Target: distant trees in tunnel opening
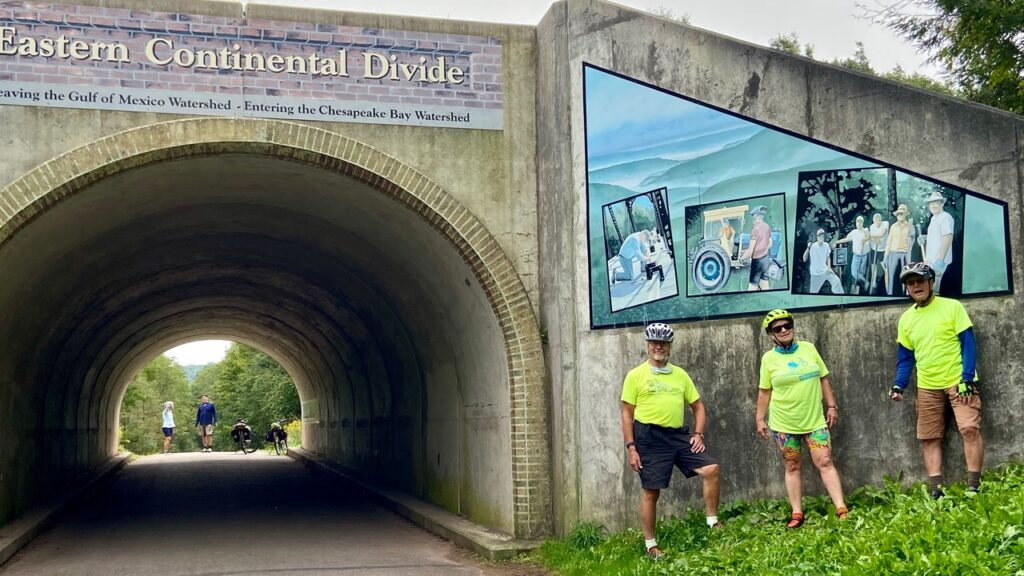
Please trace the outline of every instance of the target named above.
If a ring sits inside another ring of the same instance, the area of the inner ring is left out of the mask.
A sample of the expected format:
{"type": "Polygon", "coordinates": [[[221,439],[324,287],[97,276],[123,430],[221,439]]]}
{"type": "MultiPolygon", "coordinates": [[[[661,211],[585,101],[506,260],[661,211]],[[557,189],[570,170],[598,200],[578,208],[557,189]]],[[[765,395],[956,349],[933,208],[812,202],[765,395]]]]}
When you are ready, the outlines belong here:
{"type": "Polygon", "coordinates": [[[175,430],[172,451],[181,452],[198,451],[201,447],[195,421],[201,394],[207,394],[216,408],[218,423],[214,430],[214,449],[220,451],[235,450],[230,431],[236,419],[244,418],[252,428],[256,442],[261,443],[272,422],[282,419],[289,419],[288,431],[291,444],[297,445],[300,439],[300,403],[295,385],[285,370],[271,357],[249,346],[233,343],[222,361],[197,367],[184,367],[164,355],[158,356],[137,373],[129,385],[121,403],[119,449],[142,455],[158,453],[163,450],[162,415],[164,403],[169,400],[174,403],[175,430]]]}

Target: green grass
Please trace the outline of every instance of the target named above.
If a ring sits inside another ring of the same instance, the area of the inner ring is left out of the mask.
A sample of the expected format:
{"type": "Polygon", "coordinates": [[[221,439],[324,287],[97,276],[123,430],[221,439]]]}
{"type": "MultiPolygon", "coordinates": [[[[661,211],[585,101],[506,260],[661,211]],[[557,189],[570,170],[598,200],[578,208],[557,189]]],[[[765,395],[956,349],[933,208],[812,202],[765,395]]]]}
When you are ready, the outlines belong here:
{"type": "Polygon", "coordinates": [[[716,531],[707,530],[702,511],[692,511],[684,517],[659,520],[657,531],[659,545],[668,555],[656,563],[643,557],[643,537],[637,528],[610,535],[599,525],[585,522],[564,539],[547,541],[535,554],[533,559],[565,576],[593,575],[743,574],[748,576],[841,574],[882,576],[891,574],[1024,576],[1024,465],[1016,464],[985,475],[981,494],[969,494],[962,483],[948,488],[943,499],[933,502],[923,484],[905,490],[897,481],[856,489],[847,498],[851,513],[845,522],[837,520],[827,497],[804,498],[806,522],[801,529],[787,530],[784,525],[790,511],[785,501],[734,502],[723,506],[719,514],[726,528],[716,531]]]}

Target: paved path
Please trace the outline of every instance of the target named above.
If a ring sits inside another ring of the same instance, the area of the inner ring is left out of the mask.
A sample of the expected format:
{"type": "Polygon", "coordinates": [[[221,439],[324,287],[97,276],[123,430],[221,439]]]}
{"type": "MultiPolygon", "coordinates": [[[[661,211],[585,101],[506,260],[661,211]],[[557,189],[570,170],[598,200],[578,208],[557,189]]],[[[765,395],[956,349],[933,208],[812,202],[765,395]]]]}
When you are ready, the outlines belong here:
{"type": "Polygon", "coordinates": [[[451,545],[374,504],[371,500],[336,477],[310,470],[290,458],[262,454],[197,453],[143,457],[125,467],[116,478],[18,553],[0,569],[0,576],[33,575],[231,576],[354,575],[476,576],[482,573],[477,566],[460,562],[451,545]]]}

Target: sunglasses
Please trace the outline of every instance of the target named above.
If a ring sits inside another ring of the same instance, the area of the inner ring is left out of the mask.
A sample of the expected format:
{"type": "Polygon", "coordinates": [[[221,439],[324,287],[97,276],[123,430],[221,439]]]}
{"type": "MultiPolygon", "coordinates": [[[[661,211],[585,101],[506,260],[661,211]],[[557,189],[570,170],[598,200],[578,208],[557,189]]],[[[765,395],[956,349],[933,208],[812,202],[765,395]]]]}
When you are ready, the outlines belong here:
{"type": "Polygon", "coordinates": [[[785,331],[789,331],[793,329],[794,325],[792,322],[787,322],[773,326],[770,328],[771,332],[777,334],[781,333],[785,331]]]}

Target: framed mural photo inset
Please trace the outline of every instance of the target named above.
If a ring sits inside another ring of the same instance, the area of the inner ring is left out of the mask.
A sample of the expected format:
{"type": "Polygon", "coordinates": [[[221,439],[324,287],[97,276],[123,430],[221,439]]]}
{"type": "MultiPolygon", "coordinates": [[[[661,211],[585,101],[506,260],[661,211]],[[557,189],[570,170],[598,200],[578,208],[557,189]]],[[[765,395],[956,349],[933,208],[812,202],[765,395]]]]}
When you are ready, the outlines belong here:
{"type": "Polygon", "coordinates": [[[678,295],[675,270],[674,247],[668,210],[667,189],[661,188],[607,204],[602,207],[602,214],[610,309],[614,312],[678,295]]]}
{"type": "Polygon", "coordinates": [[[687,206],[685,210],[687,257],[687,271],[686,293],[687,297],[760,291],[787,290],[790,285],[786,259],[785,200],[783,193],[704,205],[687,206]]]}

